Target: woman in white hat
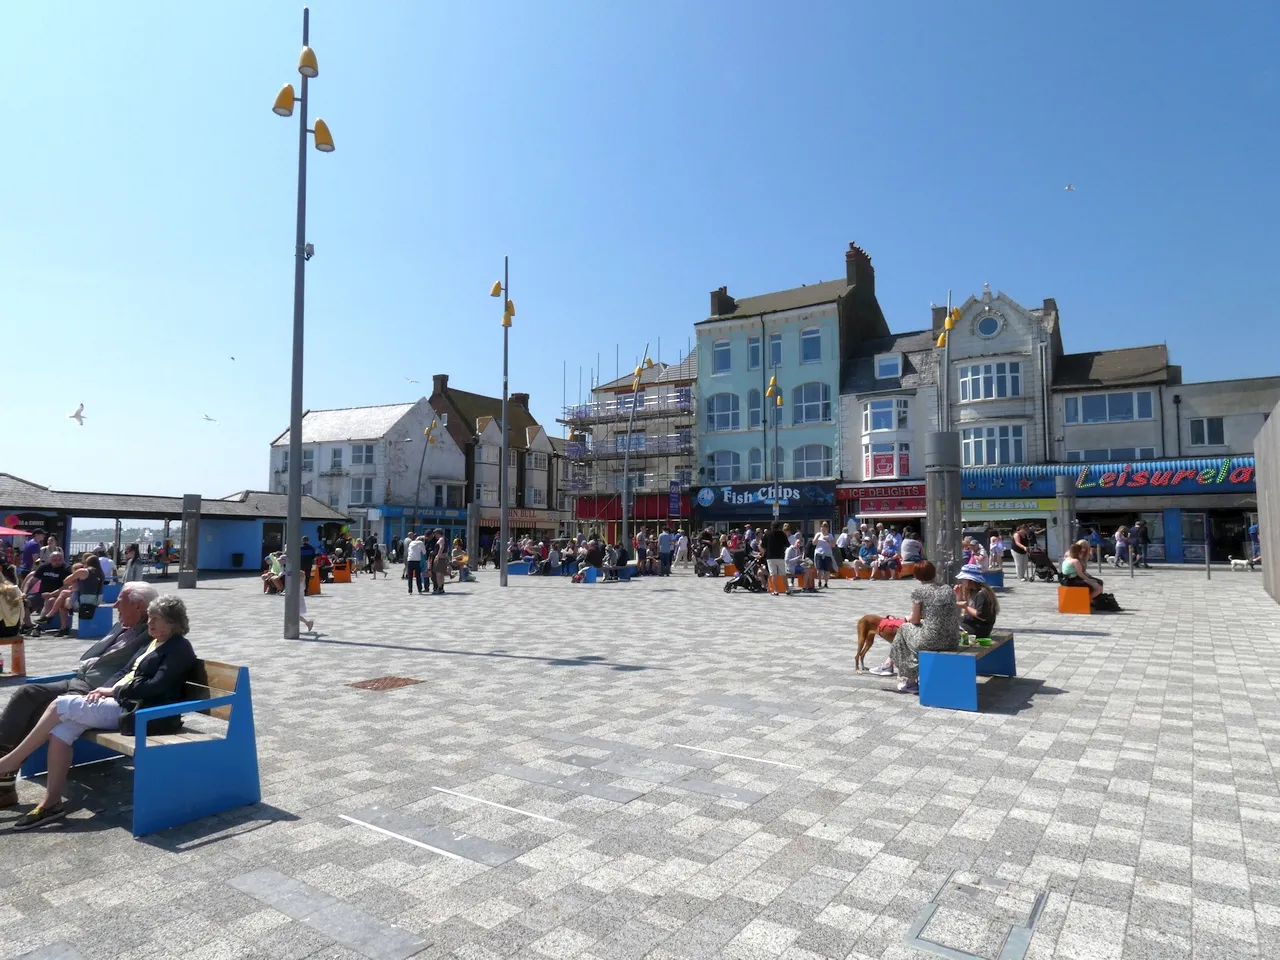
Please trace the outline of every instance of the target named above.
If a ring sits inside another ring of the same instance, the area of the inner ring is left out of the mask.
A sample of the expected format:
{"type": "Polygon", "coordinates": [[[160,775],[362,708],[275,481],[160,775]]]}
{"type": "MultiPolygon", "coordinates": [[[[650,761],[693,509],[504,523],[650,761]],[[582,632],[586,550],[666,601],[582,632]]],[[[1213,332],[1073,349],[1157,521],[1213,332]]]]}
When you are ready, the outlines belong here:
{"type": "Polygon", "coordinates": [[[983,638],[990,637],[999,611],[998,601],[990,587],[986,583],[981,567],[977,564],[971,563],[963,566],[957,575],[957,583],[954,589],[957,603],[960,608],[962,629],[976,637],[983,638]]]}

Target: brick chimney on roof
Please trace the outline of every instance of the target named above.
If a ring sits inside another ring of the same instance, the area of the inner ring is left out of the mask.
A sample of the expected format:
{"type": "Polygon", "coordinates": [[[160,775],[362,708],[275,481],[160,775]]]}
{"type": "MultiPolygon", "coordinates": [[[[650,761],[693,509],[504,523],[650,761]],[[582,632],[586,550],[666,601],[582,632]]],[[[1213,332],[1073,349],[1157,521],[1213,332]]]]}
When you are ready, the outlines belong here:
{"type": "Polygon", "coordinates": [[[736,300],[727,293],[727,287],[723,286],[711,292],[711,316],[723,316],[735,314],[737,308],[736,300]]]}
{"type": "Polygon", "coordinates": [[[524,409],[527,413],[529,410],[530,393],[511,393],[509,396],[509,401],[524,409]]]}
{"type": "Polygon", "coordinates": [[[433,376],[433,392],[436,394],[442,394],[447,391],[448,383],[448,374],[437,374],[433,376]]]}
{"type": "Polygon", "coordinates": [[[939,306],[934,304],[931,308],[932,318],[932,330],[936,333],[941,332],[945,327],[945,322],[947,315],[947,309],[945,305],[939,306]]]}
{"type": "Polygon", "coordinates": [[[854,242],[850,242],[846,257],[846,273],[848,285],[857,288],[866,295],[874,295],[875,273],[869,255],[854,242]]]}

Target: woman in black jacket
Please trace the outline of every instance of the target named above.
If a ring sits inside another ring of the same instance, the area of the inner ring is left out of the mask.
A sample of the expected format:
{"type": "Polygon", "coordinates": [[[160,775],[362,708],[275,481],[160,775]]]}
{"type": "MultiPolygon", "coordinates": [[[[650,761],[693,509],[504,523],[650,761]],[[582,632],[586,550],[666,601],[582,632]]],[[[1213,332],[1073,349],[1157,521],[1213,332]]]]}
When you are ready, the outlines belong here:
{"type": "MultiPolygon", "coordinates": [[[[71,763],[74,741],[89,729],[115,730],[125,716],[131,725],[133,711],[184,701],[186,686],[198,659],[185,635],[190,628],[184,601],[174,596],[162,596],[151,602],[147,610],[151,643],[139,652],[127,673],[113,686],[94,689],[87,694],[57,696],[30,734],[12,752],[0,758],[0,773],[16,772],[26,758],[47,742],[48,746],[48,770],[44,800],[12,825],[18,831],[64,816],[62,792],[71,763]]],[[[148,736],[173,732],[181,726],[180,716],[152,721],[147,726],[148,736]]]]}

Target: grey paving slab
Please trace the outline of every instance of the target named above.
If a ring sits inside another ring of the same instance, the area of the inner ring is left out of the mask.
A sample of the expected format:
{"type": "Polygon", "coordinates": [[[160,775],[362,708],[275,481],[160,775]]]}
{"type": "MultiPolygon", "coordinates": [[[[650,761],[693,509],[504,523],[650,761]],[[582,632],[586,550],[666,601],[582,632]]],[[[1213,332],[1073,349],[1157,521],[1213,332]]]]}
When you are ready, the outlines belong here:
{"type": "Polygon", "coordinates": [[[432,825],[419,816],[392,809],[374,806],[358,810],[349,815],[352,819],[454,854],[488,866],[499,866],[521,855],[521,850],[456,830],[432,825]]]}
{"type": "Polygon", "coordinates": [[[15,960],[84,960],[83,955],[67,944],[59,943],[36,949],[22,955],[15,960]]]}
{"type": "Polygon", "coordinates": [[[764,793],[737,787],[730,787],[723,784],[701,780],[685,776],[670,782],[670,786],[689,791],[716,797],[727,800],[733,800],[748,804],[753,804],[764,798],[764,793]]]}
{"type": "MultiPolygon", "coordinates": [[[[514,578],[504,592],[491,570],[439,597],[406,595],[398,577],[331,586],[307,601],[319,635],[302,641],[280,640],[283,606],[252,578],[213,580],[181,595],[190,607],[193,643],[204,657],[247,665],[252,673],[263,803],[134,841],[127,829],[131,776],[127,762],[73,771],[65,822],[17,835],[3,829],[40,797],[40,784],[19,782],[20,806],[0,812],[0,956],[64,948],[86,957],[366,957],[426,944],[422,957],[743,958],[906,960],[911,926],[954,871],[985,879],[942,892],[925,933],[978,956],[1014,945],[1031,895],[1046,894],[1025,946],[1028,960],[1106,957],[1268,957],[1280,949],[1280,612],[1255,577],[1172,569],[1104,577],[1126,611],[1118,616],[1062,617],[1052,585],[1016,585],[1001,595],[1000,625],[1017,631],[1018,678],[982,681],[977,714],[925,709],[884,680],[852,672],[853,625],[862,613],[904,613],[911,583],[837,583],[823,593],[786,599],[733,594],[684,573],[605,592],[551,578],[514,578]],[[452,854],[448,857],[343,820],[375,809],[397,816],[391,832],[452,854]],[[349,688],[349,683],[392,674],[424,682],[383,693],[349,688]],[[594,792],[563,789],[557,782],[590,783],[594,792]],[[377,939],[391,927],[412,941],[377,939]]],[[[68,670],[88,644],[49,636],[26,645],[33,676],[68,670]]]]}

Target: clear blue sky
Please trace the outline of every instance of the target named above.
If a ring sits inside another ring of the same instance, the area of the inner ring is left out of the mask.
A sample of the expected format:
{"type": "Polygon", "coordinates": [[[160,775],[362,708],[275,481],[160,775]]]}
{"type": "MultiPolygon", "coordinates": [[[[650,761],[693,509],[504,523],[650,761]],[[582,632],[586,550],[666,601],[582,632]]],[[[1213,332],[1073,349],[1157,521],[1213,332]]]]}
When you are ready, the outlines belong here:
{"type": "MultiPolygon", "coordinates": [[[[599,352],[608,378],[620,343],[625,371],[648,339],[674,360],[720,284],[743,296],[841,276],[846,242],[856,240],[873,255],[880,301],[895,331],[927,326],[929,302],[981,292],[984,280],[1028,306],[1057,297],[1068,351],[1167,341],[1189,380],[1277,373],[1273,284],[1280,255],[1277,181],[1280,3],[1080,3],[660,2],[312,3],[312,41],[321,65],[311,105],[332,126],[338,152],[311,156],[305,405],[315,408],[406,401],[430,391],[431,374],[447,371],[458,388],[500,394],[501,325],[488,288],[512,255],[512,389],[532,393],[534,414],[551,425],[561,405],[563,363],[571,402],[599,352]]],[[[6,187],[0,194],[0,304],[8,348],[8,431],[0,469],[64,489],[218,495],[267,484],[267,443],[287,425],[297,127],[268,109],[281,83],[297,79],[301,5],[258,2],[10,5],[0,45],[6,187]],[[83,429],[65,417],[82,400],[89,419],[83,429]]]]}

